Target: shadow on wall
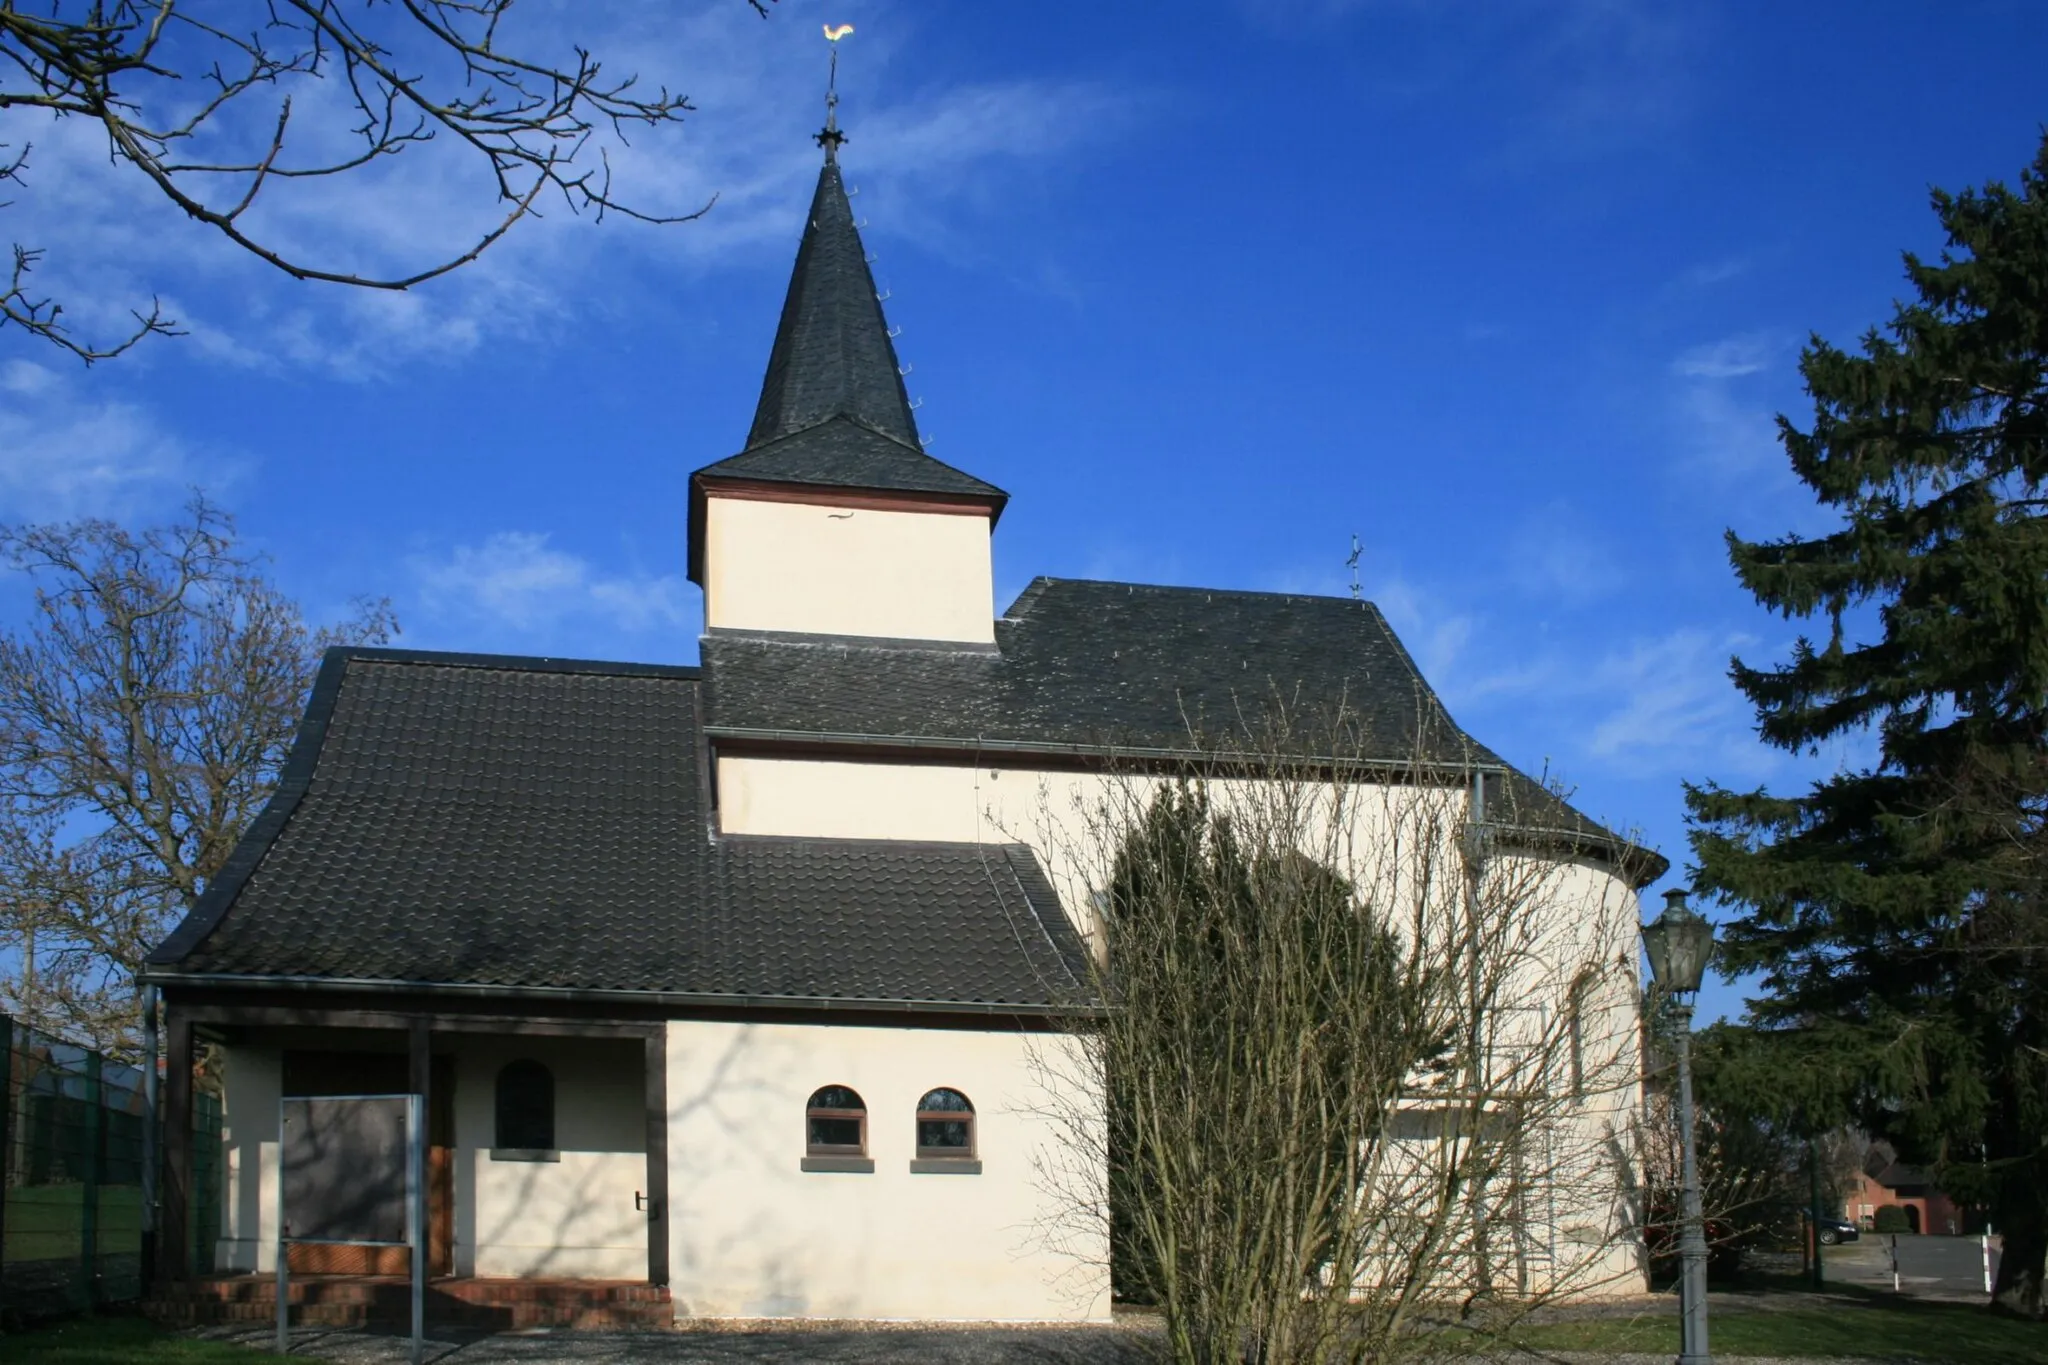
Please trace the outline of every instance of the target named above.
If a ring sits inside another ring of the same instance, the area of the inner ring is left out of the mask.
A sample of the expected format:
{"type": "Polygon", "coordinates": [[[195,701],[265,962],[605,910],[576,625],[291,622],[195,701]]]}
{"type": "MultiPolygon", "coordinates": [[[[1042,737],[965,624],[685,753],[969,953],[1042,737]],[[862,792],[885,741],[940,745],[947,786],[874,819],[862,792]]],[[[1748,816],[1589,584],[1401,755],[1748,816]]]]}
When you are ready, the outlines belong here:
{"type": "MultiPolygon", "coordinates": [[[[741,1195],[702,1162],[692,1161],[680,1147],[681,1138],[700,1123],[711,1123],[730,1144],[759,1141],[755,1127],[733,1117],[733,1100],[751,1093],[763,1100],[779,1093],[755,1078],[759,1069],[751,1064],[758,1049],[755,1033],[743,1029],[733,1034],[711,1067],[706,1081],[691,1095],[668,1095],[669,1153],[669,1226],[671,1242],[671,1288],[679,1314],[690,1311],[686,1293],[713,1268],[704,1262],[722,1263],[755,1250],[754,1242],[737,1235],[721,1241],[707,1258],[691,1254],[702,1244],[703,1204],[708,1200],[741,1195]]],[[[803,1316],[809,1309],[808,1297],[785,1281],[782,1255],[774,1258],[776,1282],[770,1286],[768,1300],[783,1306],[761,1309],[760,1316],[803,1316]]]]}
{"type": "Polygon", "coordinates": [[[644,1276],[647,1221],[634,1199],[645,1187],[645,1105],[643,1048],[638,1040],[528,1038],[468,1040],[458,1046],[458,1241],[467,1252],[471,1273],[488,1277],[639,1278],[644,1276]],[[553,1079],[552,1148],[521,1147],[515,1160],[499,1141],[496,1082],[508,1066],[537,1061],[553,1079]]]}

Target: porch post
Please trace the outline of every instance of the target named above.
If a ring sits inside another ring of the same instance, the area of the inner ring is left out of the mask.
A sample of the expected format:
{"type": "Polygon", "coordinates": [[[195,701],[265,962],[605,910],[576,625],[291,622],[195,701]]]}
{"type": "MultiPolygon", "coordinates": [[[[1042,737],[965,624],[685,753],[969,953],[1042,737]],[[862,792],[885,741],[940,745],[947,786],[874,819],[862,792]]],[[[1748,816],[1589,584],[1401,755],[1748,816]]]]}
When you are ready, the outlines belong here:
{"type": "Polygon", "coordinates": [[[669,1284],[668,1151],[666,1085],[666,1024],[657,1024],[644,1040],[646,1127],[647,1258],[649,1284],[663,1288],[669,1284]]]}
{"type": "MultiPolygon", "coordinates": [[[[421,1122],[417,1145],[423,1153],[427,1143],[428,1116],[431,1112],[431,1037],[429,1021],[426,1016],[414,1016],[408,1022],[408,1090],[420,1098],[421,1122]]],[[[423,1160],[414,1192],[415,1208],[409,1212],[416,1218],[420,1236],[411,1256],[424,1264],[429,1237],[427,1233],[430,1205],[425,1167],[423,1160]]],[[[415,1284],[423,1284],[427,1267],[422,1263],[413,1276],[415,1284]]]]}
{"type": "Polygon", "coordinates": [[[422,1365],[424,1349],[425,1288],[428,1272],[430,1202],[426,1155],[431,1098],[431,1040],[428,1018],[417,1014],[408,1021],[409,1088],[416,1097],[413,1123],[409,1125],[407,1158],[413,1206],[408,1216],[412,1234],[409,1255],[411,1278],[412,1365],[422,1365]]]}
{"type": "Polygon", "coordinates": [[[165,1001],[167,1039],[162,1114],[163,1185],[158,1248],[158,1278],[166,1283],[189,1279],[191,1262],[191,1213],[193,1138],[193,1030],[190,1018],[176,1003],[165,1001]]]}

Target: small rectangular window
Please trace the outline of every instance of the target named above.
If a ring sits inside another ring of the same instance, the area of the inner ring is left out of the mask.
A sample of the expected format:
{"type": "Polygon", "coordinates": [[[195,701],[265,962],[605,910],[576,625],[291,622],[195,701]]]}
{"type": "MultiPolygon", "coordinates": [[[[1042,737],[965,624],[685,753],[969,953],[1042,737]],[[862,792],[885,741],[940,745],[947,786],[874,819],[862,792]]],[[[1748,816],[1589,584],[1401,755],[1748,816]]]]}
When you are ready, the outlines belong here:
{"type": "Polygon", "coordinates": [[[918,1122],[917,1144],[921,1155],[970,1155],[972,1149],[968,1122],[961,1120],[939,1120],[925,1119],[918,1122]]]}
{"type": "Polygon", "coordinates": [[[813,1113],[809,1118],[808,1148],[814,1153],[845,1153],[858,1154],[863,1150],[861,1117],[826,1116],[813,1113]]]}

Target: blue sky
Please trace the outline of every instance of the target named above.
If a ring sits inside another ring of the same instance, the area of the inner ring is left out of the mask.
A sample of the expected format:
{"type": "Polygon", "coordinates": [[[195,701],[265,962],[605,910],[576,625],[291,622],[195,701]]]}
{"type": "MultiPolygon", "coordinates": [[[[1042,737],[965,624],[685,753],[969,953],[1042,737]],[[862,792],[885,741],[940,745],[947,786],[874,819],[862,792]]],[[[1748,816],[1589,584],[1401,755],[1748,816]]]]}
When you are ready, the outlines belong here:
{"type": "MultiPolygon", "coordinates": [[[[0,333],[0,519],[169,516],[193,484],[218,497],[316,615],[361,594],[389,595],[414,646],[692,661],[701,603],[682,573],[686,475],[742,443],[815,172],[825,20],[857,25],[842,54],[846,168],[932,453],[1013,493],[995,543],[999,607],[1037,573],[1342,594],[1351,535],[1364,545],[1360,574],[1463,724],[1519,764],[1563,778],[1581,806],[1685,861],[1681,780],[1792,784],[1856,753],[1789,758],[1760,748],[1725,662],[1780,653],[1796,631],[1748,602],[1728,574],[1720,535],[1811,531],[1826,524],[1786,471],[1771,419],[1805,412],[1794,363],[1809,330],[1844,343],[1889,314],[1902,248],[1937,249],[1926,190],[2017,176],[2048,118],[2048,8],[2031,0],[1673,5],[1659,0],[1195,0],[1182,6],[784,0],[764,23],[737,0],[655,6],[531,0],[515,19],[542,45],[570,39],[693,96],[701,111],[681,129],[613,150],[621,181],[650,206],[717,205],[697,223],[658,228],[551,213],[460,274],[399,298],[289,283],[106,169],[83,125],[0,130],[39,141],[35,177],[0,227],[51,252],[41,278],[88,325],[157,290],[192,333],[86,371],[11,331],[0,333]]],[[[422,258],[490,216],[472,181],[430,152],[385,169],[354,198],[323,188],[264,207],[264,226],[298,246],[369,267],[422,258]]],[[[1725,985],[1707,996],[1709,1011],[1740,1007],[1725,985]]]]}

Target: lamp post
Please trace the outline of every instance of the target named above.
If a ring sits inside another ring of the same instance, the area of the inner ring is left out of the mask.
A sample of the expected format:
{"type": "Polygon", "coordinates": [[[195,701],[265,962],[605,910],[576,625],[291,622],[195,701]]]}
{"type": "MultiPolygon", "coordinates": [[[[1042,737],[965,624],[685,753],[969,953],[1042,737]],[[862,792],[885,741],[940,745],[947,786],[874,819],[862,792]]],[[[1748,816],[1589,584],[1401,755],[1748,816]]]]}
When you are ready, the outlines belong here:
{"type": "Polygon", "coordinates": [[[1641,930],[1654,984],[1669,997],[1677,1026],[1675,1033],[1682,1157],[1681,1301],[1682,1343],[1679,1365],[1711,1365],[1707,1323],[1706,1284],[1707,1255],[1696,1155],[1690,1061],[1690,1034],[1694,1004],[1713,946],[1713,926],[1687,907],[1685,890],[1666,891],[1666,911],[1641,930]]]}

